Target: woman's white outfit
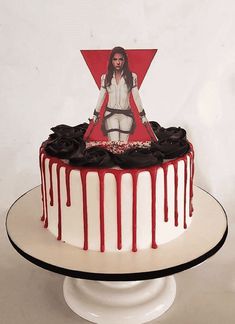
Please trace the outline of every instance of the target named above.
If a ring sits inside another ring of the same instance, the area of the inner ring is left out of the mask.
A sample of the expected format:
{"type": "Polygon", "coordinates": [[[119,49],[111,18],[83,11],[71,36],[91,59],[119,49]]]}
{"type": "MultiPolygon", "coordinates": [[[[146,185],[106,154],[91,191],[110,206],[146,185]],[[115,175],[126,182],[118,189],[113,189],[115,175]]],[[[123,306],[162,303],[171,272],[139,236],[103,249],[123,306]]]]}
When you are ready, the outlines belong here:
{"type": "Polygon", "coordinates": [[[123,77],[123,75],[117,84],[116,79],[114,74],[109,87],[105,87],[105,75],[102,75],[101,80],[101,87],[99,96],[95,111],[99,113],[105,98],[105,97],[108,92],[109,97],[107,106],[104,115],[103,131],[105,132],[108,137],[110,141],[127,141],[130,133],[132,133],[135,126],[135,122],[129,100],[131,92],[139,113],[144,112],[141,100],[139,94],[137,84],[137,75],[134,73],[132,73],[133,81],[133,86],[130,92],[123,77]]]}

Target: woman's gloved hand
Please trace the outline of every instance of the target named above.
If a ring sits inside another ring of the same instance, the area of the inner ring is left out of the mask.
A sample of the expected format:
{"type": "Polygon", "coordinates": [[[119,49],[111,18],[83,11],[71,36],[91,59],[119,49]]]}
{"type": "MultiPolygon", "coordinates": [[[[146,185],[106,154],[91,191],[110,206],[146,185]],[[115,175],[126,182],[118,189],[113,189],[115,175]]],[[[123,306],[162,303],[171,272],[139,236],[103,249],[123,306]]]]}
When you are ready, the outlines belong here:
{"type": "Polygon", "coordinates": [[[94,110],[92,119],[95,124],[98,120],[99,118],[99,112],[98,112],[95,110],[94,110]]]}
{"type": "Polygon", "coordinates": [[[142,116],[141,119],[143,124],[148,122],[147,118],[145,117],[147,116],[142,116]]]}
{"type": "Polygon", "coordinates": [[[141,120],[143,124],[148,122],[147,118],[146,117],[145,111],[143,109],[140,113],[141,120]]]}

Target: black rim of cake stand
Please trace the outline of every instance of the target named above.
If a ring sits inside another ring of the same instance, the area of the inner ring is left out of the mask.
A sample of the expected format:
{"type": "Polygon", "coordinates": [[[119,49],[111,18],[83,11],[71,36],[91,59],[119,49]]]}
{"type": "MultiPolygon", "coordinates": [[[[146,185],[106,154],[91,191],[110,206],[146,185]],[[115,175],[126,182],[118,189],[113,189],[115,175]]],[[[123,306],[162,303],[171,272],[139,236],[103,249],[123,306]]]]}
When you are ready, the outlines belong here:
{"type": "MultiPolygon", "coordinates": [[[[34,257],[26,253],[17,246],[11,238],[8,232],[7,227],[7,221],[8,215],[15,202],[13,204],[10,208],[7,214],[6,221],[6,227],[8,238],[10,242],[17,252],[26,259],[32,263],[46,270],[70,277],[90,280],[107,281],[133,281],[155,279],[172,275],[186,270],[198,265],[217,253],[217,252],[223,245],[225,241],[228,234],[228,222],[227,215],[225,210],[218,200],[205,190],[199,187],[199,188],[211,196],[219,204],[223,211],[226,219],[226,228],[224,233],[220,241],[211,249],[205,253],[198,257],[194,259],[176,266],[171,267],[158,270],[141,272],[129,273],[103,273],[87,272],[76,270],[68,269],[51,264],[48,263],[34,257]]],[[[27,192],[20,197],[16,201],[26,194],[27,192]]]]}

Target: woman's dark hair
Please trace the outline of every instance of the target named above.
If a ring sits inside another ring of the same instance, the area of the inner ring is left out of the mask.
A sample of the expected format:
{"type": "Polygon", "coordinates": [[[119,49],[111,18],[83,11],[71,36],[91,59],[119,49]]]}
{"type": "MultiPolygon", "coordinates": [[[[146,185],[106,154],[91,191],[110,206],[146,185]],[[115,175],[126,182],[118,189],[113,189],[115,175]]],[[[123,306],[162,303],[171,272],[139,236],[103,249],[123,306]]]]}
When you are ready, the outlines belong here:
{"type": "Polygon", "coordinates": [[[120,54],[122,55],[124,59],[123,72],[123,76],[129,90],[130,92],[133,86],[133,79],[131,71],[129,69],[128,62],[128,58],[124,48],[120,47],[116,47],[112,49],[109,59],[108,68],[108,70],[105,79],[105,87],[107,87],[111,85],[111,81],[113,77],[114,69],[112,62],[113,58],[115,54],[120,54]]]}

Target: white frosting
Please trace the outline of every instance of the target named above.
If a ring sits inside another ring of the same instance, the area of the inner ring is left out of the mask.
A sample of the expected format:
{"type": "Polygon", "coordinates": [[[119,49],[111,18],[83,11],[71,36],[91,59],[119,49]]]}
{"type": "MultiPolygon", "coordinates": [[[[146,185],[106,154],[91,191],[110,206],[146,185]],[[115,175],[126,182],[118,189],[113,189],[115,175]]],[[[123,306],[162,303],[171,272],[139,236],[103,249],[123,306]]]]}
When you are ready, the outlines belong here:
{"type": "MultiPolygon", "coordinates": [[[[184,176],[185,172],[184,161],[179,159],[178,163],[178,218],[179,224],[175,227],[175,176],[173,164],[169,163],[167,177],[168,221],[166,222],[164,218],[164,174],[163,169],[160,165],[157,172],[156,189],[156,241],[158,245],[166,243],[176,238],[185,231],[184,224],[184,176]]],[[[64,165],[60,169],[61,213],[62,218],[61,233],[61,240],[80,248],[84,248],[84,216],[83,193],[80,168],[74,168],[70,174],[70,184],[71,206],[66,206],[67,197],[65,169],[68,166],[64,165]]],[[[137,223],[136,234],[137,250],[142,249],[151,248],[152,240],[152,197],[151,176],[149,171],[139,171],[137,183],[137,223]]],[[[100,183],[98,171],[88,171],[86,179],[87,191],[88,250],[100,251],[100,183]]],[[[105,244],[105,251],[118,251],[117,246],[117,187],[115,175],[109,172],[107,168],[104,178],[104,222],[105,244]]],[[[128,172],[122,175],[121,182],[121,217],[122,251],[128,251],[132,250],[133,228],[133,182],[131,172],[128,172]]],[[[47,200],[48,220],[48,228],[51,233],[56,236],[58,235],[58,189],[56,168],[58,163],[52,163],[52,169],[51,178],[53,186],[53,195],[54,201],[53,206],[50,206],[50,196],[49,192],[50,186],[49,158],[45,158],[45,176],[46,186],[43,180],[43,185],[44,209],[47,200]]],[[[193,157],[188,153],[187,160],[186,211],[186,221],[187,227],[191,224],[190,209],[190,179],[191,175],[190,160],[193,157]]],[[[43,160],[43,155],[42,153],[41,164],[43,160]]],[[[123,170],[114,170],[118,172],[123,170]]]]}

